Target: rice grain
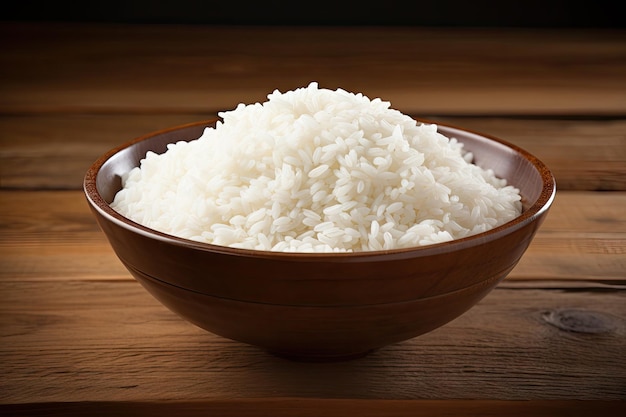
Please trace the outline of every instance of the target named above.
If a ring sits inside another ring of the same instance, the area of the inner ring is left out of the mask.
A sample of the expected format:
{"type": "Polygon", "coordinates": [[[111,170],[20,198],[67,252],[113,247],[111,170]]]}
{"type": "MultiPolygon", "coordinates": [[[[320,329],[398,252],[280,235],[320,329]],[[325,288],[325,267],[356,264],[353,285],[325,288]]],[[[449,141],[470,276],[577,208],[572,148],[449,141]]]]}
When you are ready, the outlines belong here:
{"type": "Polygon", "coordinates": [[[313,83],[306,87],[282,93],[275,90],[264,103],[240,104],[233,110],[219,113],[221,120],[213,127],[208,127],[198,139],[170,144],[164,154],[147,153],[141,164],[122,177],[123,187],[115,197],[112,207],[123,215],[148,227],[176,236],[202,242],[249,249],[294,252],[345,252],[392,249],[434,244],[483,232],[513,219],[521,213],[521,198],[517,189],[487,169],[471,164],[472,156],[457,140],[438,133],[436,124],[422,124],[390,107],[391,103],[342,90],[322,89],[313,83]]]}

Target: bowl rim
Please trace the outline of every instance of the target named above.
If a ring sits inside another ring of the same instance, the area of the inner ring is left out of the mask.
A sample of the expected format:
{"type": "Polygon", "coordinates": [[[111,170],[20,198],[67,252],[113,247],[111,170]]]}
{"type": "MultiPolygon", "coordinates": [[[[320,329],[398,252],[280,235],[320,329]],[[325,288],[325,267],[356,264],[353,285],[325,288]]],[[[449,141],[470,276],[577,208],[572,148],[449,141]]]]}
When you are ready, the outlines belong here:
{"type": "Polygon", "coordinates": [[[103,217],[117,225],[132,232],[169,244],[207,252],[244,257],[282,259],[293,261],[312,261],[350,262],[369,261],[382,257],[388,260],[398,258],[430,256],[453,252],[464,248],[478,246],[512,233],[533,222],[548,211],[554,200],[556,192],[556,180],[549,168],[538,158],[523,148],[495,136],[445,123],[441,123],[422,118],[413,118],[419,123],[430,124],[472,135],[498,143],[515,152],[531,163],[538,172],[542,180],[542,189],[536,201],[518,216],[501,225],[481,233],[449,241],[421,246],[385,250],[346,252],[285,252],[236,248],[195,241],[165,233],[145,226],[126,217],[114,210],[99,192],[96,185],[98,175],[103,165],[116,154],[136,144],[167,133],[189,128],[204,126],[208,128],[215,125],[219,118],[212,118],[174,126],[158,130],[142,135],[111,149],[96,159],[86,172],[83,183],[83,190],[90,206],[103,217]]]}

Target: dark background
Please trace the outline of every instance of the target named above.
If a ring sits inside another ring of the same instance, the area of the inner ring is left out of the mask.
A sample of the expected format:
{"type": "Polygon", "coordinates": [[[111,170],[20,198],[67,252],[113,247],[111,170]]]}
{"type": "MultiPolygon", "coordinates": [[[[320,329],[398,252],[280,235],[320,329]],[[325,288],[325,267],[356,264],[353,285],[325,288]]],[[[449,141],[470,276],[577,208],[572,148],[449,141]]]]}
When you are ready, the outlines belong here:
{"type": "Polygon", "coordinates": [[[0,14],[0,21],[49,21],[127,23],[203,24],[242,25],[370,25],[499,27],[623,28],[625,18],[620,6],[621,1],[605,1],[527,0],[523,1],[461,0],[402,1],[392,0],[364,1],[332,1],[324,0],[309,2],[300,1],[198,0],[154,1],[147,0],[69,1],[19,0],[3,4],[0,14]]]}

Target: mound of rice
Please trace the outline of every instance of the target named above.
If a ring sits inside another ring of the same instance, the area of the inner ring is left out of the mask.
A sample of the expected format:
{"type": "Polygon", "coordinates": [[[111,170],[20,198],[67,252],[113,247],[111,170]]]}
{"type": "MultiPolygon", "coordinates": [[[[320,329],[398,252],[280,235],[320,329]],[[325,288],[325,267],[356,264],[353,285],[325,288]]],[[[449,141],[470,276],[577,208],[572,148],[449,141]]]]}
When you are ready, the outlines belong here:
{"type": "Polygon", "coordinates": [[[201,137],[193,141],[170,144],[164,154],[148,153],[139,166],[123,177],[123,188],[116,196],[111,206],[121,214],[145,226],[173,235],[201,242],[247,249],[295,252],[336,252],[386,250],[432,244],[481,233],[506,222],[521,214],[520,192],[493,174],[471,163],[472,155],[463,151],[462,144],[437,132],[437,125],[420,124],[410,117],[390,108],[391,103],[342,90],[322,89],[312,82],[308,87],[282,93],[274,90],[266,102],[239,106],[235,110],[219,113],[222,121],[206,129],[201,137]]]}

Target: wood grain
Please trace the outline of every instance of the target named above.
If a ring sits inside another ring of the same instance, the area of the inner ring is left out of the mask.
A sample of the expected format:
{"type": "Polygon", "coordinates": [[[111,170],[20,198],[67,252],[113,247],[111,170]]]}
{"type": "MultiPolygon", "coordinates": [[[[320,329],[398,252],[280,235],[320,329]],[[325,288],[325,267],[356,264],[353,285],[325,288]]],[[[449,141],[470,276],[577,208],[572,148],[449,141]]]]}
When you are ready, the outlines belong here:
{"type": "Polygon", "coordinates": [[[144,25],[16,24],[3,23],[0,27],[0,38],[9,40],[0,59],[1,78],[0,113],[115,112],[214,112],[246,102],[263,100],[274,89],[285,91],[316,81],[328,88],[342,88],[389,100],[403,112],[419,114],[626,114],[626,31],[603,30],[445,29],[410,27],[383,28],[190,26],[144,25]]]}
{"type": "Polygon", "coordinates": [[[65,114],[61,115],[0,116],[0,188],[37,189],[81,189],[83,178],[90,165],[100,156],[109,150],[142,135],[164,128],[211,118],[215,115],[190,114],[175,115],[110,115],[65,114]]]}
{"type": "Polygon", "coordinates": [[[558,190],[626,191],[626,119],[547,118],[519,117],[515,118],[473,117],[444,117],[434,116],[432,120],[457,125],[468,129],[495,136],[521,147],[538,157],[549,167],[556,179],[558,190]]]}
{"type": "Polygon", "coordinates": [[[16,23],[0,23],[0,289],[0,415],[129,415],[346,416],[471,415],[552,416],[623,415],[626,411],[626,255],[626,30],[487,29],[396,27],[270,27],[16,23]],[[501,137],[535,154],[551,168],[557,179],[557,196],[551,212],[525,255],[506,280],[470,311],[438,330],[350,362],[310,364],[282,360],[255,348],[209,334],[180,319],[152,298],[122,267],[89,212],[80,187],[87,167],[106,150],[150,131],[209,118],[242,102],[264,101],[268,92],[302,87],[311,81],[383,98],[405,113],[501,137]]]}
{"type": "Polygon", "coordinates": [[[511,289],[496,289],[469,312],[445,326],[421,337],[382,349],[364,358],[340,363],[316,364],[293,362],[275,357],[253,347],[213,336],[180,319],[157,302],[136,282],[0,282],[1,362],[0,403],[55,401],[133,401],[287,397],[294,398],[450,399],[546,400],[551,399],[625,399],[626,373],[622,359],[626,329],[626,293],[619,291],[608,292],[511,289]],[[605,325],[601,333],[564,331],[546,320],[546,315],[565,308],[599,316],[605,325]]]}
{"type": "MultiPolygon", "coordinates": [[[[212,118],[214,114],[115,115],[74,114],[38,115],[0,116],[0,187],[15,189],[80,189],[84,175],[91,164],[103,153],[138,136],[165,128],[212,118]]],[[[559,190],[626,190],[626,119],[597,120],[591,119],[548,119],[492,117],[448,117],[432,115],[425,118],[441,123],[445,123],[496,136],[520,146],[538,157],[554,172],[559,190]]]]}

